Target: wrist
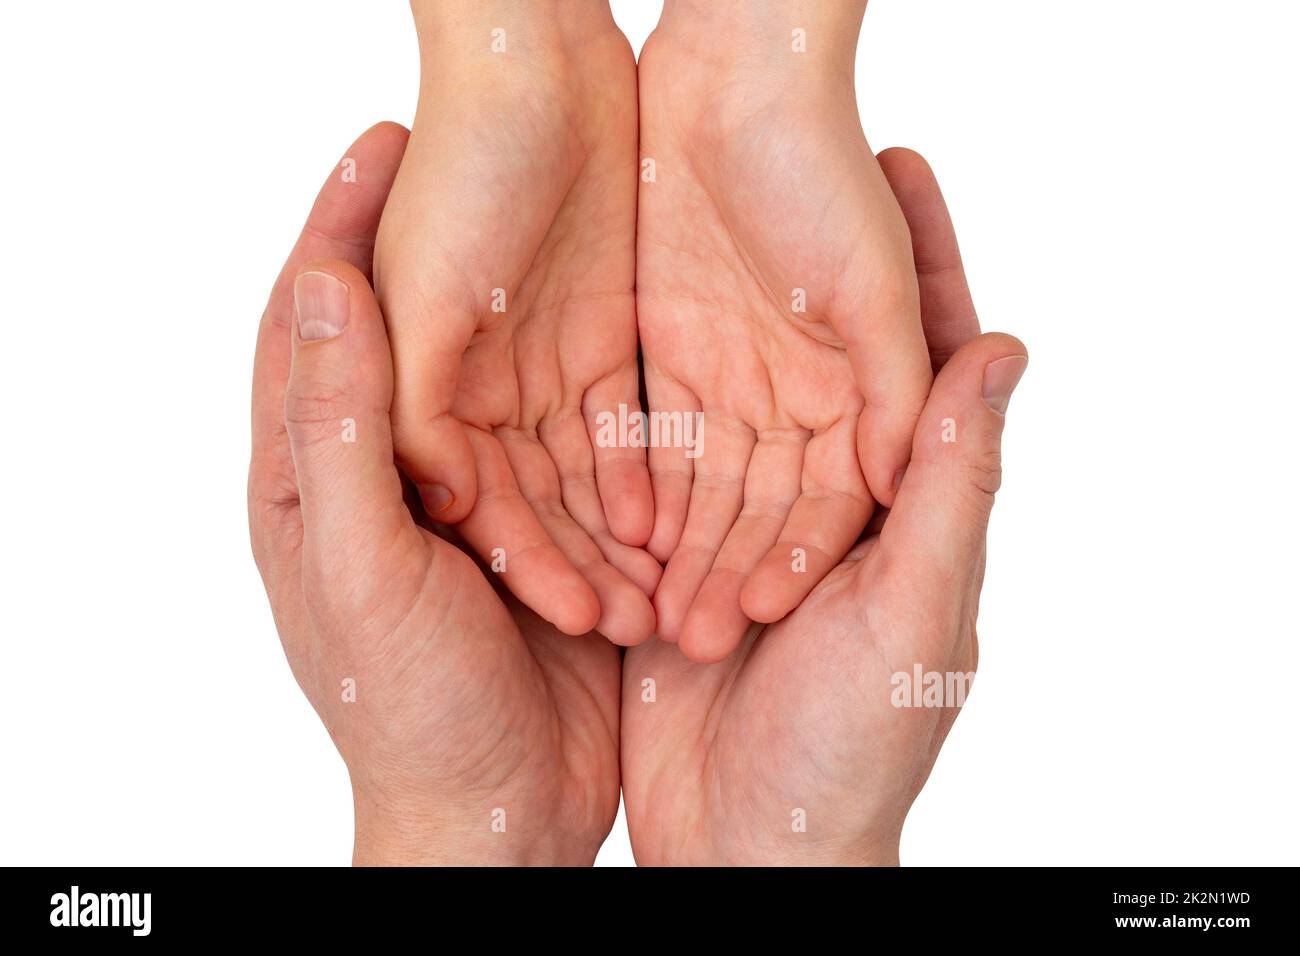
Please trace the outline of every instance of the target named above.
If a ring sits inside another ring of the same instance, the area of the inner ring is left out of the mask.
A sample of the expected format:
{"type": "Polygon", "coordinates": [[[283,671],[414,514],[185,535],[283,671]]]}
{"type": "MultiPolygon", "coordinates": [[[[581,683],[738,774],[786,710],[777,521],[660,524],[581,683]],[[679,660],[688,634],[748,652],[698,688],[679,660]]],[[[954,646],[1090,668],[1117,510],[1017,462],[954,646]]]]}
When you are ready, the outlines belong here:
{"type": "Polygon", "coordinates": [[[891,845],[874,847],[853,851],[844,855],[833,865],[853,867],[900,867],[899,843],[895,842],[891,845]]]}
{"type": "MultiPolygon", "coordinates": [[[[864,867],[883,868],[900,866],[899,844],[895,842],[891,844],[880,844],[839,847],[820,847],[812,850],[795,853],[784,852],[774,857],[751,861],[763,866],[794,867],[864,867]]],[[[749,860],[743,865],[749,865],[749,860]]]]}
{"type": "Polygon", "coordinates": [[[461,77],[468,71],[499,69],[503,64],[517,69],[544,68],[558,61],[574,61],[589,44],[622,36],[612,16],[608,0],[530,0],[525,4],[512,0],[410,0],[420,48],[422,77],[442,76],[452,69],[461,77]]]}
{"type": "Polygon", "coordinates": [[[594,862],[601,840],[589,841],[564,833],[560,827],[548,825],[529,827],[511,819],[505,809],[483,806],[467,808],[448,800],[413,804],[354,790],[354,833],[353,866],[589,866],[594,862]]]}
{"type": "Polygon", "coordinates": [[[785,80],[802,77],[813,82],[832,80],[852,84],[858,39],[867,0],[841,0],[811,4],[797,0],[664,0],[663,12],[653,35],[657,42],[689,54],[699,65],[729,74],[751,70],[777,74],[785,80]]]}

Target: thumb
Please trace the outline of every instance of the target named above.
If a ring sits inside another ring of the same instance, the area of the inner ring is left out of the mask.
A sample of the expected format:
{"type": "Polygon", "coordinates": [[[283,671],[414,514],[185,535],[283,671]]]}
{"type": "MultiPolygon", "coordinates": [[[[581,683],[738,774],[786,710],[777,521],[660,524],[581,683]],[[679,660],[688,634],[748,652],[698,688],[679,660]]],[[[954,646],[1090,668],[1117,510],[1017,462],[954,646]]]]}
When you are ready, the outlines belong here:
{"type": "Polygon", "coordinates": [[[300,495],[305,547],[324,544],[328,553],[346,557],[370,546],[389,545],[414,525],[403,502],[401,481],[394,464],[389,418],[393,387],[391,359],[383,319],[370,286],[360,270],[340,260],[310,262],[299,271],[294,284],[295,312],[291,368],[285,395],[285,420],[300,495]]]}
{"type": "Polygon", "coordinates": [[[452,413],[460,366],[473,326],[456,335],[450,328],[434,329],[436,341],[413,335],[409,330],[429,324],[403,319],[404,313],[391,313],[396,374],[399,384],[392,420],[396,433],[396,446],[403,469],[415,484],[427,514],[439,523],[457,523],[467,517],[477,498],[476,462],[466,428],[452,413]]]}
{"type": "Polygon", "coordinates": [[[1027,349],[1016,337],[990,332],[961,346],[939,373],[926,403],[913,438],[911,461],[902,480],[895,503],[880,535],[885,554],[898,557],[910,575],[944,582],[966,573],[982,554],[989,515],[1001,478],[1001,437],[1009,399],[1028,363],[1027,349]]]}
{"type": "Polygon", "coordinates": [[[908,447],[932,381],[929,355],[913,292],[901,297],[885,294],[868,310],[864,320],[846,338],[848,358],[865,403],[856,431],[859,461],[873,498],[886,507],[893,507],[899,474],[908,464],[908,447]]]}

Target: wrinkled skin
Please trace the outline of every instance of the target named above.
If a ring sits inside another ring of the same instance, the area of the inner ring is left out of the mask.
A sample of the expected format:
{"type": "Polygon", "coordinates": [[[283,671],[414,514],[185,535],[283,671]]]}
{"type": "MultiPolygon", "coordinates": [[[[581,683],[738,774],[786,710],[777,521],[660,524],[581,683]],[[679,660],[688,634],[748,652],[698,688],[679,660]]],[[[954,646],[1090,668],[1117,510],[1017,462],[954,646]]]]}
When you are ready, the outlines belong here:
{"type": "MultiPolygon", "coordinates": [[[[893,706],[897,673],[974,671],[975,621],[1006,401],[1025,364],[1023,345],[1008,336],[979,334],[949,220],[928,166],[905,150],[870,157],[865,142],[785,109],[775,96],[708,94],[708,109],[690,110],[691,66],[658,41],[648,47],[641,97],[659,176],[643,186],[641,329],[652,406],[706,411],[709,453],[689,471],[656,450],[653,513],[637,453],[583,450],[572,421],[635,399],[624,356],[601,365],[626,335],[626,319],[597,322],[583,304],[625,301],[624,266],[565,271],[566,251],[592,262],[618,243],[577,240],[599,216],[563,212],[584,195],[599,148],[574,161],[536,140],[512,155],[511,142],[554,125],[539,113],[512,127],[465,72],[425,87],[410,191],[388,210],[386,260],[405,282],[385,281],[390,324],[393,350],[367,280],[377,224],[407,142],[400,127],[377,126],[353,147],[358,183],[328,183],[272,297],[259,333],[249,494],[253,547],[292,669],[344,756],[355,788],[358,862],[589,863],[614,820],[621,775],[632,843],[640,863],[896,863],[902,825],[958,710],[893,706]],[[620,651],[595,634],[569,638],[503,593],[506,586],[569,632],[595,624],[626,644],[644,641],[644,610],[628,592],[655,593],[643,542],[671,565],[657,598],[675,594],[681,649],[657,640],[629,649],[620,672],[620,651]],[[304,342],[293,323],[295,278],[328,276],[348,287],[350,324],[334,337],[304,342]],[[462,278],[503,264],[507,311],[494,313],[462,278]],[[923,376],[909,366],[908,311],[919,312],[929,356],[923,376]],[[496,575],[466,556],[462,540],[486,558],[504,541],[513,567],[496,575]],[[883,393],[903,395],[938,370],[924,407],[880,401],[883,393]],[[809,311],[785,314],[780,293],[797,277],[809,311]],[[803,166],[810,196],[792,198],[782,166],[803,166]],[[810,544],[806,576],[789,580],[789,547],[810,544]],[[911,239],[895,230],[881,183],[897,196],[911,239]],[[816,231],[770,210],[816,209],[816,231]],[[438,126],[461,100],[478,105],[476,116],[438,126]],[[525,157],[534,162],[537,183],[519,186],[525,157]],[[563,196],[536,188],[571,174],[563,196]],[[859,540],[874,498],[887,505],[859,540]],[[420,485],[407,494],[393,456],[420,485]],[[340,441],[339,423],[351,420],[358,440],[340,441]],[[676,106],[657,113],[656,90],[676,106]]],[[[603,62],[599,42],[571,64],[603,62]]],[[[510,96],[548,81],[537,71],[510,96]]],[[[571,87],[574,70],[551,73],[571,87]]],[[[539,100],[565,102],[555,87],[539,100]]]]}
{"type": "Polygon", "coordinates": [[[404,129],[387,123],[370,130],[347,154],[357,162],[357,184],[330,178],[274,291],[259,332],[254,388],[254,447],[248,487],[252,542],[290,666],[348,764],[357,808],[357,862],[523,863],[590,863],[612,824],[618,803],[618,736],[619,650],[598,635],[568,637],[496,590],[470,556],[418,524],[406,503],[391,444],[392,367],[383,321],[369,287],[370,245],[407,139],[404,129]],[[343,333],[322,342],[302,342],[294,331],[294,277],[305,271],[333,275],[350,288],[351,318],[343,333]],[[355,422],[356,442],[340,441],[340,422],[355,422]],[[506,832],[490,829],[496,810],[505,811],[506,832]],[[356,700],[346,702],[344,681],[352,681],[356,700]]]}
{"type": "Polygon", "coordinates": [[[979,336],[948,215],[929,168],[916,154],[892,150],[880,157],[912,227],[926,329],[936,366],[943,366],[916,429],[909,468],[894,507],[789,616],[775,625],[753,627],[736,653],[717,665],[693,665],[668,644],[657,641],[629,651],[624,662],[622,757],[624,797],[634,852],[642,864],[896,863],[903,820],[932,767],[958,708],[897,708],[892,675],[902,672],[974,672],[977,656],[975,622],[984,566],[985,529],[999,477],[999,443],[1007,394],[1024,367],[1024,346],[1008,335],[979,336]],[[949,418],[956,423],[958,442],[941,439],[949,418]],[[644,700],[645,680],[654,680],[655,700],[644,700]],[[807,829],[793,827],[799,813],[807,829]]]}

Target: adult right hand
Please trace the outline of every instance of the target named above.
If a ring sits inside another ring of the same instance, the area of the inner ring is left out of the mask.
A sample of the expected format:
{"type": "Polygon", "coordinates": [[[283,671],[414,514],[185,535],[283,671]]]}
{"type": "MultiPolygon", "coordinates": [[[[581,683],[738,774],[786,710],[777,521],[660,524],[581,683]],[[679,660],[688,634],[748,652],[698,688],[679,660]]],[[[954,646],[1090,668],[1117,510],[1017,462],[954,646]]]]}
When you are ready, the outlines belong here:
{"type": "Polygon", "coordinates": [[[249,511],[253,548],[290,666],[349,768],[356,812],[357,863],[590,863],[611,826],[619,803],[618,736],[619,649],[597,635],[567,637],[497,591],[470,557],[417,522],[394,463],[390,424],[394,376],[384,322],[367,279],[375,231],[406,144],[406,130],[383,123],[364,135],[347,154],[355,162],[356,182],[344,183],[337,174],[326,184],[273,292],[259,330],[253,394],[253,453],[249,477],[249,511]]]}

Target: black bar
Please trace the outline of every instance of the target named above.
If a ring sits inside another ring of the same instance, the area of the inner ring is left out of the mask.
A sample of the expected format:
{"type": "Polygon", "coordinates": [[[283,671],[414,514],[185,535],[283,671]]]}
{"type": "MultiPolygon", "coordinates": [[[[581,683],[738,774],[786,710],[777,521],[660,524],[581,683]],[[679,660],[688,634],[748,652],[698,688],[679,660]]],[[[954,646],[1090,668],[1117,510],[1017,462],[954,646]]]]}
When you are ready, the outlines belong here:
{"type": "Polygon", "coordinates": [[[96,944],[112,937],[141,946],[152,940],[197,940],[207,943],[282,940],[292,943],[426,939],[431,949],[468,937],[488,944],[519,932],[534,943],[588,940],[613,946],[641,936],[665,946],[712,939],[725,943],[780,932],[823,943],[844,932],[862,945],[883,937],[924,948],[936,941],[1132,940],[1140,944],[1233,946],[1292,933],[1294,870],[1197,868],[802,870],[447,870],[54,868],[6,870],[0,911],[6,931],[55,943],[61,935],[96,944]],[[71,926],[59,906],[75,886],[84,911],[118,916],[119,926],[71,926]],[[138,934],[145,893],[149,894],[148,935],[138,934]],[[129,903],[119,894],[138,894],[129,903]]]}

